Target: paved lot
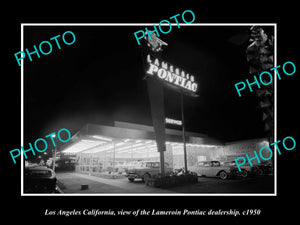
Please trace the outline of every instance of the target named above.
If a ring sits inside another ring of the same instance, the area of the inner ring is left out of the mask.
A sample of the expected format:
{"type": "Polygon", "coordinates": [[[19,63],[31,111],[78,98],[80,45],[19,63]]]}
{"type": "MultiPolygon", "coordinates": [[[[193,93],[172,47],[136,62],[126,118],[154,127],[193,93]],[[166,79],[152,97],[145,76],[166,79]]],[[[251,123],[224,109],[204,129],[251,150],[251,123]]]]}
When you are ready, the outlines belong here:
{"type": "Polygon", "coordinates": [[[145,184],[140,181],[133,182],[133,183],[129,182],[127,178],[117,179],[112,179],[102,178],[74,172],[75,173],[57,173],[56,175],[58,179],[61,190],[65,193],[172,193],[172,191],[155,188],[146,186],[145,184]],[[85,190],[81,190],[81,184],[89,184],[89,189],[85,190]]]}
{"type": "Polygon", "coordinates": [[[238,178],[227,180],[222,180],[218,178],[214,178],[198,177],[198,183],[192,185],[188,185],[183,188],[179,187],[168,188],[169,190],[181,193],[273,193],[274,191],[274,181],[273,183],[274,177],[272,176],[259,176],[255,177],[252,177],[244,179],[242,178],[238,178]]]}
{"type": "Polygon", "coordinates": [[[130,182],[125,178],[119,179],[111,179],[103,178],[72,172],[61,172],[56,174],[57,176],[60,189],[65,193],[126,193],[160,193],[164,194],[173,193],[173,194],[180,193],[252,193],[273,193],[273,176],[259,176],[243,179],[239,178],[227,180],[222,180],[218,178],[213,178],[199,177],[197,184],[185,185],[184,186],[170,187],[164,189],[149,187],[140,181],[130,182]],[[85,190],[81,190],[81,184],[89,184],[89,189],[85,190]]]}

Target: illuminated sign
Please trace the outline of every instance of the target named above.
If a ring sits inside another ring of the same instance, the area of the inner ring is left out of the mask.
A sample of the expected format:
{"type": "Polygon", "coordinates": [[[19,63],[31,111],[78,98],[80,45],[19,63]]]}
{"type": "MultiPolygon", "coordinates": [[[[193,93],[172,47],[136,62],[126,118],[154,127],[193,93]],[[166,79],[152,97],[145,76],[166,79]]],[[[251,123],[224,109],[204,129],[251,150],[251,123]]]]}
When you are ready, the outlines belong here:
{"type": "MultiPolygon", "coordinates": [[[[182,14],[182,19],[184,23],[189,24],[193,23],[195,20],[195,14],[190,10],[185,10],[182,14]],[[190,21],[186,21],[184,14],[188,12],[192,15],[193,19],[190,21]]],[[[161,33],[164,34],[168,34],[172,29],[172,24],[167,20],[162,20],[159,24],[158,26],[161,33]],[[168,23],[169,29],[168,27],[168,31],[167,31],[161,27],[162,25],[162,23],[168,23]]],[[[141,38],[145,37],[145,32],[142,30],[140,30],[136,32],[135,31],[134,35],[137,41],[138,45],[141,45],[139,39],[143,39],[141,38]],[[142,33],[142,36],[137,36],[138,33],[142,33]]],[[[156,33],[156,37],[160,37],[159,31],[155,25],[153,25],[154,30],[153,31],[149,31],[146,27],[145,29],[146,33],[147,33],[150,40],[152,39],[152,36],[149,36],[153,33],[156,33]]],[[[176,17],[180,16],[180,14],[173,15],[175,16],[170,17],[170,19],[174,19],[177,24],[178,30],[180,27],[180,23],[178,23],[178,21],[176,17]]]]}
{"type": "Polygon", "coordinates": [[[176,125],[181,126],[182,126],[182,121],[178,120],[171,119],[169,118],[165,118],[165,122],[168,124],[176,125]]]}
{"type": "Polygon", "coordinates": [[[170,86],[171,86],[177,89],[180,89],[186,93],[187,93],[195,97],[197,96],[198,85],[195,81],[194,76],[177,67],[176,67],[169,63],[160,59],[149,54],[147,54],[146,58],[147,65],[146,72],[146,76],[152,77],[156,79],[161,80],[170,86]]]}
{"type": "Polygon", "coordinates": [[[162,51],[162,46],[168,46],[168,44],[157,37],[158,36],[154,33],[152,34],[149,30],[148,37],[144,37],[147,41],[147,45],[152,51],[157,52],[162,51]],[[150,32],[150,36],[149,34],[150,32]]]}

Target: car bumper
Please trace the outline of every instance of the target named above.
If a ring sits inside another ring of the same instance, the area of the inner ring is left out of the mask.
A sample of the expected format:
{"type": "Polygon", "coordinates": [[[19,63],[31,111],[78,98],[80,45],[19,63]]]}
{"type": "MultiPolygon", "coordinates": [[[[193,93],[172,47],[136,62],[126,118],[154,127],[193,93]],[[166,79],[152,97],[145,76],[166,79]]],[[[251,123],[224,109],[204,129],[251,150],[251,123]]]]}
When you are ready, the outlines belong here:
{"type": "Polygon", "coordinates": [[[134,173],[127,173],[125,176],[128,178],[135,178],[133,179],[137,178],[141,178],[140,177],[138,174],[134,173]]]}

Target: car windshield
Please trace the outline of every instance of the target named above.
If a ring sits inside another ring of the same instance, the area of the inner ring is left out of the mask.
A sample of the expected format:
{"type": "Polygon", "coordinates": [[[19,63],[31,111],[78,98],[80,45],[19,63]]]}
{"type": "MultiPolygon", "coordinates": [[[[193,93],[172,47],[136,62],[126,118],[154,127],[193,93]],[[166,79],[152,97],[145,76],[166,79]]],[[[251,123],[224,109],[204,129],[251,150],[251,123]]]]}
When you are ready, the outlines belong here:
{"type": "Polygon", "coordinates": [[[135,165],[138,167],[146,167],[147,165],[147,163],[145,162],[139,162],[135,165]]]}
{"type": "MultiPolygon", "coordinates": [[[[143,167],[154,168],[158,168],[160,167],[160,163],[158,162],[141,162],[134,164],[138,167],[143,167]]],[[[167,163],[165,163],[165,167],[169,167],[169,164],[167,163]]]]}
{"type": "Polygon", "coordinates": [[[52,172],[48,170],[27,170],[26,172],[25,170],[25,175],[33,177],[50,177],[52,176],[52,172]]]}
{"type": "Polygon", "coordinates": [[[157,162],[147,162],[146,165],[146,167],[153,168],[158,168],[159,167],[159,163],[157,162]]]}
{"type": "Polygon", "coordinates": [[[198,162],[198,166],[203,166],[201,167],[205,166],[203,167],[209,167],[210,165],[210,163],[208,162],[198,162]]]}
{"type": "Polygon", "coordinates": [[[211,166],[216,167],[220,166],[220,162],[213,162],[215,161],[211,162],[211,166]]]}
{"type": "Polygon", "coordinates": [[[232,166],[236,165],[235,161],[231,161],[229,162],[224,162],[224,165],[228,166],[232,166]]]}

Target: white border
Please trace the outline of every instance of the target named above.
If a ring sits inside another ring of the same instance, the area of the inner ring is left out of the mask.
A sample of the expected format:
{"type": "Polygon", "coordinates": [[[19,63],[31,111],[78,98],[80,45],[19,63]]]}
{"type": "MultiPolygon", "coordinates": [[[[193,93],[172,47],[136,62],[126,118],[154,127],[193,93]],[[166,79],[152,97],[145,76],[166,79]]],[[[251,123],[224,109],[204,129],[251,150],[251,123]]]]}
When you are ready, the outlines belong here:
{"type": "MultiPolygon", "coordinates": [[[[125,193],[103,194],[99,193],[95,194],[90,193],[86,193],[60,194],[31,194],[23,192],[23,177],[24,157],[21,153],[21,196],[277,196],[277,153],[275,150],[274,159],[275,166],[274,169],[274,193],[239,193],[235,194],[229,193],[217,194],[219,193],[199,194],[190,194],[176,193],[172,194],[146,193],[125,193]]],[[[21,23],[21,51],[24,51],[24,26],[149,26],[158,25],[158,23],[21,23]]],[[[186,24],[178,23],[182,26],[255,26],[274,26],[274,66],[277,67],[277,23],[196,23],[186,24]]],[[[21,146],[24,146],[24,111],[23,109],[24,105],[23,101],[24,95],[24,64],[21,60],[21,146]]],[[[274,108],[274,141],[277,142],[277,80],[277,76],[273,76],[275,77],[274,108]]],[[[171,23],[172,26],[177,26],[177,23],[171,23]]],[[[167,26],[169,24],[160,24],[163,26],[167,26]]]]}

